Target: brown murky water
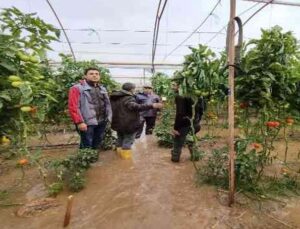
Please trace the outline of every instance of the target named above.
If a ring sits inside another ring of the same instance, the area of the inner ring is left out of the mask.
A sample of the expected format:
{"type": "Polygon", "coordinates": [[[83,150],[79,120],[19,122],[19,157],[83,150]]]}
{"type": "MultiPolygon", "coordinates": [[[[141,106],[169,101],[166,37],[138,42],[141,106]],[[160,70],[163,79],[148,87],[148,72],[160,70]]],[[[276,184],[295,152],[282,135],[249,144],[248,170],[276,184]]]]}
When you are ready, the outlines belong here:
{"type": "MultiPolygon", "coordinates": [[[[86,189],[74,195],[74,203],[71,221],[69,228],[134,229],[158,229],[241,228],[300,228],[300,199],[289,199],[287,204],[284,208],[275,203],[267,205],[268,209],[262,212],[255,208],[240,204],[230,208],[221,203],[226,196],[219,194],[215,188],[206,186],[196,187],[194,178],[195,172],[192,164],[188,159],[189,155],[186,149],[182,156],[182,160],[178,165],[170,162],[170,150],[157,147],[154,137],[148,136],[137,141],[133,149],[134,153],[132,160],[121,160],[111,151],[101,153],[100,159],[88,172],[86,189]]],[[[57,198],[61,205],[34,217],[28,218],[16,217],[14,213],[17,208],[0,208],[0,228],[38,228],[62,228],[66,199],[69,193],[63,193],[57,198]]],[[[25,197],[20,197],[20,201],[25,201],[43,194],[41,184],[36,184],[25,197]]]]}

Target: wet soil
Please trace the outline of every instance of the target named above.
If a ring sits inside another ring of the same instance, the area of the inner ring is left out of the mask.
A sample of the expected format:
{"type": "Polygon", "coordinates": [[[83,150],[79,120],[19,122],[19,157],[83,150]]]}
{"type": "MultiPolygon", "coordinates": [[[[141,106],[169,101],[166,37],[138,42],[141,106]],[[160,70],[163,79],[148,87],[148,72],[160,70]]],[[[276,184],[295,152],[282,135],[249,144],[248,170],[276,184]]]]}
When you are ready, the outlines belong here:
{"type": "MultiPolygon", "coordinates": [[[[293,197],[284,199],[287,204],[283,204],[279,202],[269,202],[259,203],[254,201],[246,200],[241,196],[237,195],[237,202],[232,208],[226,207],[227,193],[210,186],[197,186],[195,180],[195,169],[189,159],[188,150],[184,150],[180,163],[175,164],[170,161],[170,150],[158,147],[154,136],[147,136],[135,142],[132,160],[122,160],[112,151],[101,152],[99,161],[88,170],[86,188],[80,192],[74,194],[74,201],[69,228],[140,229],[160,229],[242,228],[300,228],[300,198],[293,197]]],[[[50,208],[33,217],[17,217],[16,213],[20,206],[0,207],[0,216],[1,228],[34,228],[62,228],[67,198],[70,193],[64,192],[56,198],[59,205],[54,208],[50,208]]],[[[24,183],[16,180],[20,175],[20,171],[14,168],[4,172],[0,177],[0,189],[13,185],[10,191],[10,200],[14,203],[23,203],[45,197],[47,193],[43,189],[42,182],[35,170],[27,170],[24,183]]],[[[75,148],[61,149],[45,152],[45,155],[53,157],[62,157],[75,150],[75,148]]],[[[206,150],[224,145],[226,139],[220,139],[216,141],[202,141],[202,147],[206,150]]],[[[291,152],[298,152],[300,143],[290,146],[291,152]]],[[[296,153],[291,153],[293,159],[296,153]]]]}

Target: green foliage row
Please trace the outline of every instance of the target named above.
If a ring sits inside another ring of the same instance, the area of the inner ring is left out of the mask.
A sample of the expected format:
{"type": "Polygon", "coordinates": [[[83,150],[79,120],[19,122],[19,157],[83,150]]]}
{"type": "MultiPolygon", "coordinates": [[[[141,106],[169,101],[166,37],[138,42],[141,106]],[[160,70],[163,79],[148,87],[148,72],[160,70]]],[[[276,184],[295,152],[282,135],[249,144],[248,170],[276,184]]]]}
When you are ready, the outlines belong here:
{"type": "Polygon", "coordinates": [[[68,91],[71,86],[83,78],[84,70],[89,67],[97,67],[101,73],[101,83],[106,86],[109,91],[116,89],[119,85],[112,79],[108,70],[102,67],[95,61],[80,61],[76,62],[69,56],[61,54],[62,62],[58,67],[50,65],[46,55],[47,51],[51,50],[50,43],[59,39],[59,30],[48,24],[39,18],[34,14],[26,14],[15,8],[9,8],[1,11],[0,18],[0,127],[0,145],[8,142],[19,147],[26,147],[28,135],[36,133],[41,134],[41,129],[45,129],[46,125],[70,124],[71,122],[67,111],[68,91]]]}
{"type": "Polygon", "coordinates": [[[77,192],[83,189],[85,185],[85,173],[88,168],[90,168],[90,165],[98,160],[98,151],[91,149],[81,149],[75,154],[70,155],[66,158],[61,160],[57,160],[51,161],[47,167],[50,171],[52,170],[56,173],[57,180],[49,186],[49,194],[53,196],[57,195],[61,191],[62,191],[65,183],[70,191],[77,192]]]}

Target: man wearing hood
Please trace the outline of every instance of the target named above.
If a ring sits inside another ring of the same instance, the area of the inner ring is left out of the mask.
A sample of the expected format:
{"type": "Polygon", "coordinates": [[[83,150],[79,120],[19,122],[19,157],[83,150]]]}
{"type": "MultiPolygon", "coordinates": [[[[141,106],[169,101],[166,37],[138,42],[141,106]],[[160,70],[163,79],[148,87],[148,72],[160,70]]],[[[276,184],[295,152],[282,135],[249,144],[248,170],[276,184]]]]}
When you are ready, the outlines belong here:
{"type": "Polygon", "coordinates": [[[141,104],[137,103],[134,93],[135,89],[135,85],[131,83],[126,83],[122,85],[122,90],[113,92],[110,97],[112,108],[113,113],[111,128],[116,131],[118,136],[117,145],[117,152],[123,159],[127,159],[131,158],[131,147],[134,142],[136,134],[141,125],[141,121],[140,112],[143,111],[153,109],[160,109],[163,105],[159,103],[141,104]]]}
{"type": "Polygon", "coordinates": [[[80,144],[80,148],[88,148],[97,149],[99,148],[104,135],[105,129],[108,121],[110,121],[112,116],[111,106],[106,88],[99,84],[101,78],[99,70],[96,68],[87,68],[84,73],[84,79],[77,84],[71,87],[69,92],[68,105],[70,115],[74,123],[79,134],[81,139],[80,144]]]}

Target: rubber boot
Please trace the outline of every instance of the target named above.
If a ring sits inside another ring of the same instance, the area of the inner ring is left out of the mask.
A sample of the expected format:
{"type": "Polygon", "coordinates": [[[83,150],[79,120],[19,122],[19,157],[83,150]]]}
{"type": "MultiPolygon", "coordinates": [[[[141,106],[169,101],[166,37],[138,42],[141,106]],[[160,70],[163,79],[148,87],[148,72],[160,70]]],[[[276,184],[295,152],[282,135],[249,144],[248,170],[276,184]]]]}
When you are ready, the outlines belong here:
{"type": "Polygon", "coordinates": [[[130,149],[122,149],[121,152],[121,158],[124,159],[131,159],[132,157],[132,150],[130,149]]]}
{"type": "Polygon", "coordinates": [[[122,149],[121,147],[117,147],[116,150],[116,152],[117,156],[121,157],[121,153],[122,149]]]}
{"type": "Polygon", "coordinates": [[[177,163],[180,161],[180,154],[174,154],[174,150],[172,150],[171,153],[171,161],[177,163]]]}

